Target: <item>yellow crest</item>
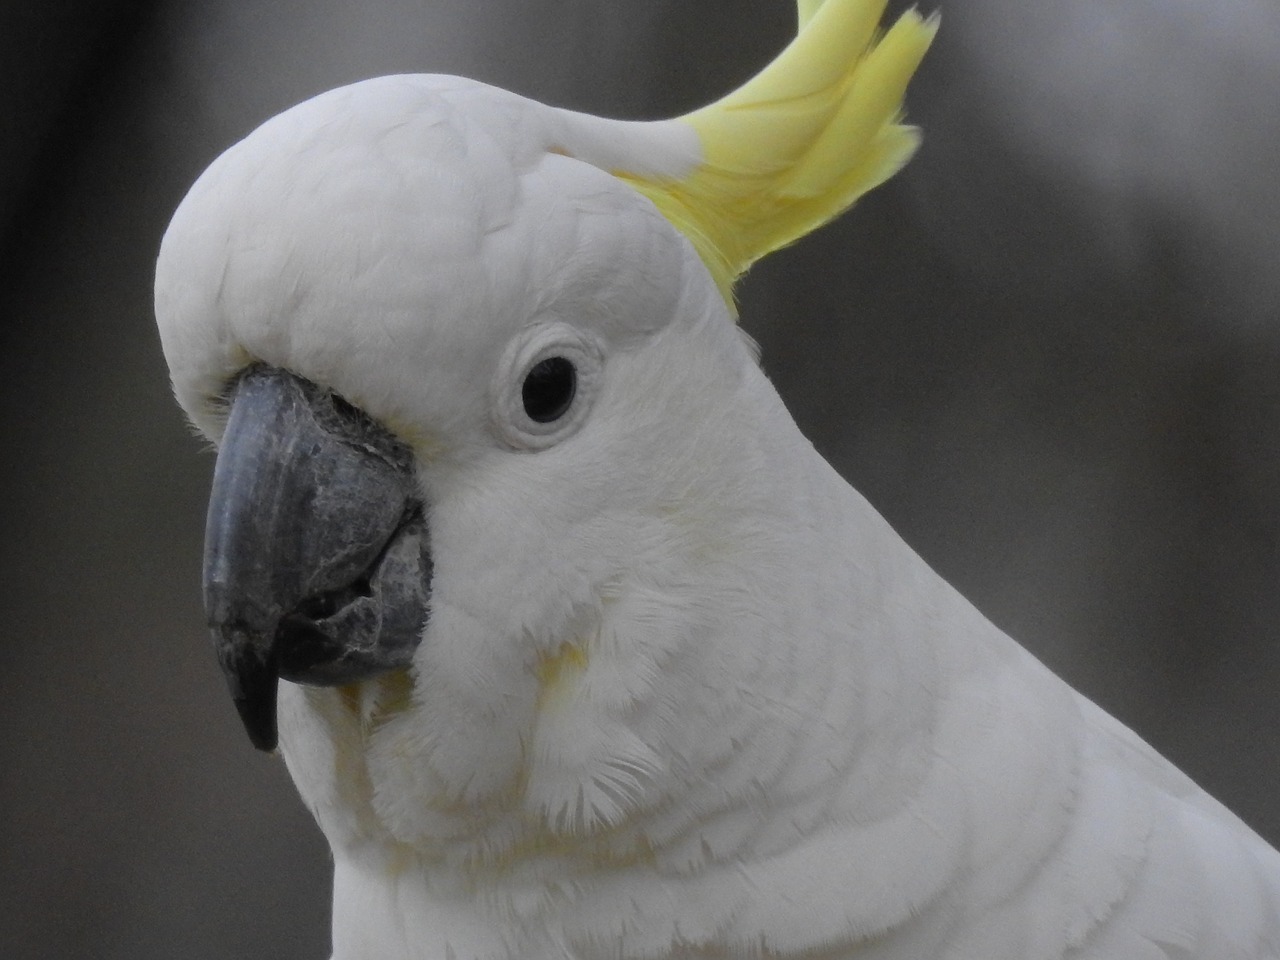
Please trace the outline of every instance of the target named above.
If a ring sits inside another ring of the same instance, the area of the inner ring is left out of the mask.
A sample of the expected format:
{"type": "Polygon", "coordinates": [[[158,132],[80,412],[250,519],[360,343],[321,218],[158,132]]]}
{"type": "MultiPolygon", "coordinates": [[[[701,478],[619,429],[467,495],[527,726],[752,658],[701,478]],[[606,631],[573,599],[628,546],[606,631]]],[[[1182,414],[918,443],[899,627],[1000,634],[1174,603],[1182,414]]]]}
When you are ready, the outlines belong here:
{"type": "Polygon", "coordinates": [[[704,155],[692,173],[679,178],[618,174],[657,206],[666,218],[690,239],[731,306],[733,283],[755,260],[797,239],[838,215],[864,193],[888,179],[907,162],[919,144],[918,129],[900,124],[905,88],[936,32],[937,16],[924,20],[911,9],[886,32],[878,31],[886,0],[798,0],[799,34],[772,62],[746,84],[714,103],[678,119],[696,129],[704,155]]]}

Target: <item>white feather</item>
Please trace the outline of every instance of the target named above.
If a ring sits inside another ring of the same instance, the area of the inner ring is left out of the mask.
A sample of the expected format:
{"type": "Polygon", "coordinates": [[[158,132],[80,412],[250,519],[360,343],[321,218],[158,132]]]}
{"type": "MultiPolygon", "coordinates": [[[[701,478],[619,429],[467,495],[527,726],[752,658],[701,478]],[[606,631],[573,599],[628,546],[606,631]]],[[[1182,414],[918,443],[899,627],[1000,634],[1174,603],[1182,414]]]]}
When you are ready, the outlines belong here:
{"type": "Polygon", "coordinates": [[[282,747],[294,779],[333,847],[335,960],[722,957],[1249,960],[1280,957],[1280,857],[1133,735],[1062,684],[937,577],[821,459],[791,422],[690,245],[611,171],[622,164],[675,174],[696,159],[696,147],[677,126],[598,122],[454,78],[395,77],[330,92],[271,121],[211,166],[175,216],[157,266],[157,313],[177,395],[195,423],[218,438],[218,396],[231,376],[255,359],[285,367],[337,390],[414,445],[436,558],[432,613],[411,675],[357,693],[285,688],[280,704],[282,747]],[[545,341],[582,352],[581,420],[523,447],[509,396],[522,358],[545,341]]]}

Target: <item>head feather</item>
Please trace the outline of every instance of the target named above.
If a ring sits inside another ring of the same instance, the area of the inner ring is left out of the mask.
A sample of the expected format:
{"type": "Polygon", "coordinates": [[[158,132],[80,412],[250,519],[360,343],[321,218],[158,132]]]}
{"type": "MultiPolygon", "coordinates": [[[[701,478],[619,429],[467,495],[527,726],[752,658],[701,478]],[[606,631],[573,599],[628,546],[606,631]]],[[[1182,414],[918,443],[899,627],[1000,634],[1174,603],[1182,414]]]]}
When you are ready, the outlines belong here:
{"type": "Polygon", "coordinates": [[[878,30],[885,0],[798,0],[799,34],[771,63],[745,84],[713,104],[677,119],[697,131],[703,157],[691,172],[677,178],[619,173],[690,239],[730,304],[733,283],[755,260],[799,238],[838,215],[863,194],[889,178],[906,163],[919,145],[918,129],[900,123],[905,86],[923,58],[937,28],[937,18],[922,19],[915,10],[906,11],[886,33],[878,30]]]}

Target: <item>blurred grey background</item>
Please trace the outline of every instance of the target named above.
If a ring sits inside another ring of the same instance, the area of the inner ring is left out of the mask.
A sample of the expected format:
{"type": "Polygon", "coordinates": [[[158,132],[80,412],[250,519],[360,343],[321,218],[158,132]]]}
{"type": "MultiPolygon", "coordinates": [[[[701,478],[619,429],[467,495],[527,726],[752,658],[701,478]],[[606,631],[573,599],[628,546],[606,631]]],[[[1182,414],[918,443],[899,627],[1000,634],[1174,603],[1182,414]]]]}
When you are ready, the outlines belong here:
{"type": "MultiPolygon", "coordinates": [[[[1135,728],[1269,837],[1280,840],[1280,719],[1273,708],[1280,672],[1280,176],[1280,8],[1271,0],[950,0],[938,41],[910,93],[910,117],[926,129],[925,148],[906,171],[841,221],[759,265],[740,289],[743,323],[763,344],[764,364],[813,441],[944,575],[1057,670],[1135,728]]],[[[252,751],[227,699],[203,630],[198,588],[204,504],[212,462],[171,403],[151,315],[151,272],[159,237],[186,188],[216,154],[281,108],[336,85],[387,72],[460,72],[558,105],[634,119],[683,113],[740,83],[787,41],[794,16],[789,0],[488,0],[298,0],[268,5],[236,0],[53,0],[9,3],[0,10],[0,328],[3,383],[0,810],[0,956],[7,958],[327,958],[328,853],[277,761],[252,751]]]]}

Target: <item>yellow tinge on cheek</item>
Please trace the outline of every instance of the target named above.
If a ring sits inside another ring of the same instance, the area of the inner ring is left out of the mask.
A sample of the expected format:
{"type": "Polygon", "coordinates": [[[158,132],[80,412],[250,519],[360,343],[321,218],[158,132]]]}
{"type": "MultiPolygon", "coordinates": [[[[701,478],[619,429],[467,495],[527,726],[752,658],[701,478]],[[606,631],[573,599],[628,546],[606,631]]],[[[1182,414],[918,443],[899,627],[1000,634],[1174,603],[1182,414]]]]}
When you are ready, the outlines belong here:
{"type": "Polygon", "coordinates": [[[539,684],[537,705],[539,710],[557,705],[567,697],[588,666],[589,659],[585,648],[579,644],[565,641],[553,654],[541,657],[533,669],[539,684]]]}
{"type": "Polygon", "coordinates": [[[409,708],[412,702],[413,680],[410,670],[403,669],[392,671],[372,678],[338,688],[343,706],[359,724],[361,729],[367,736],[395,716],[409,708]]]}

